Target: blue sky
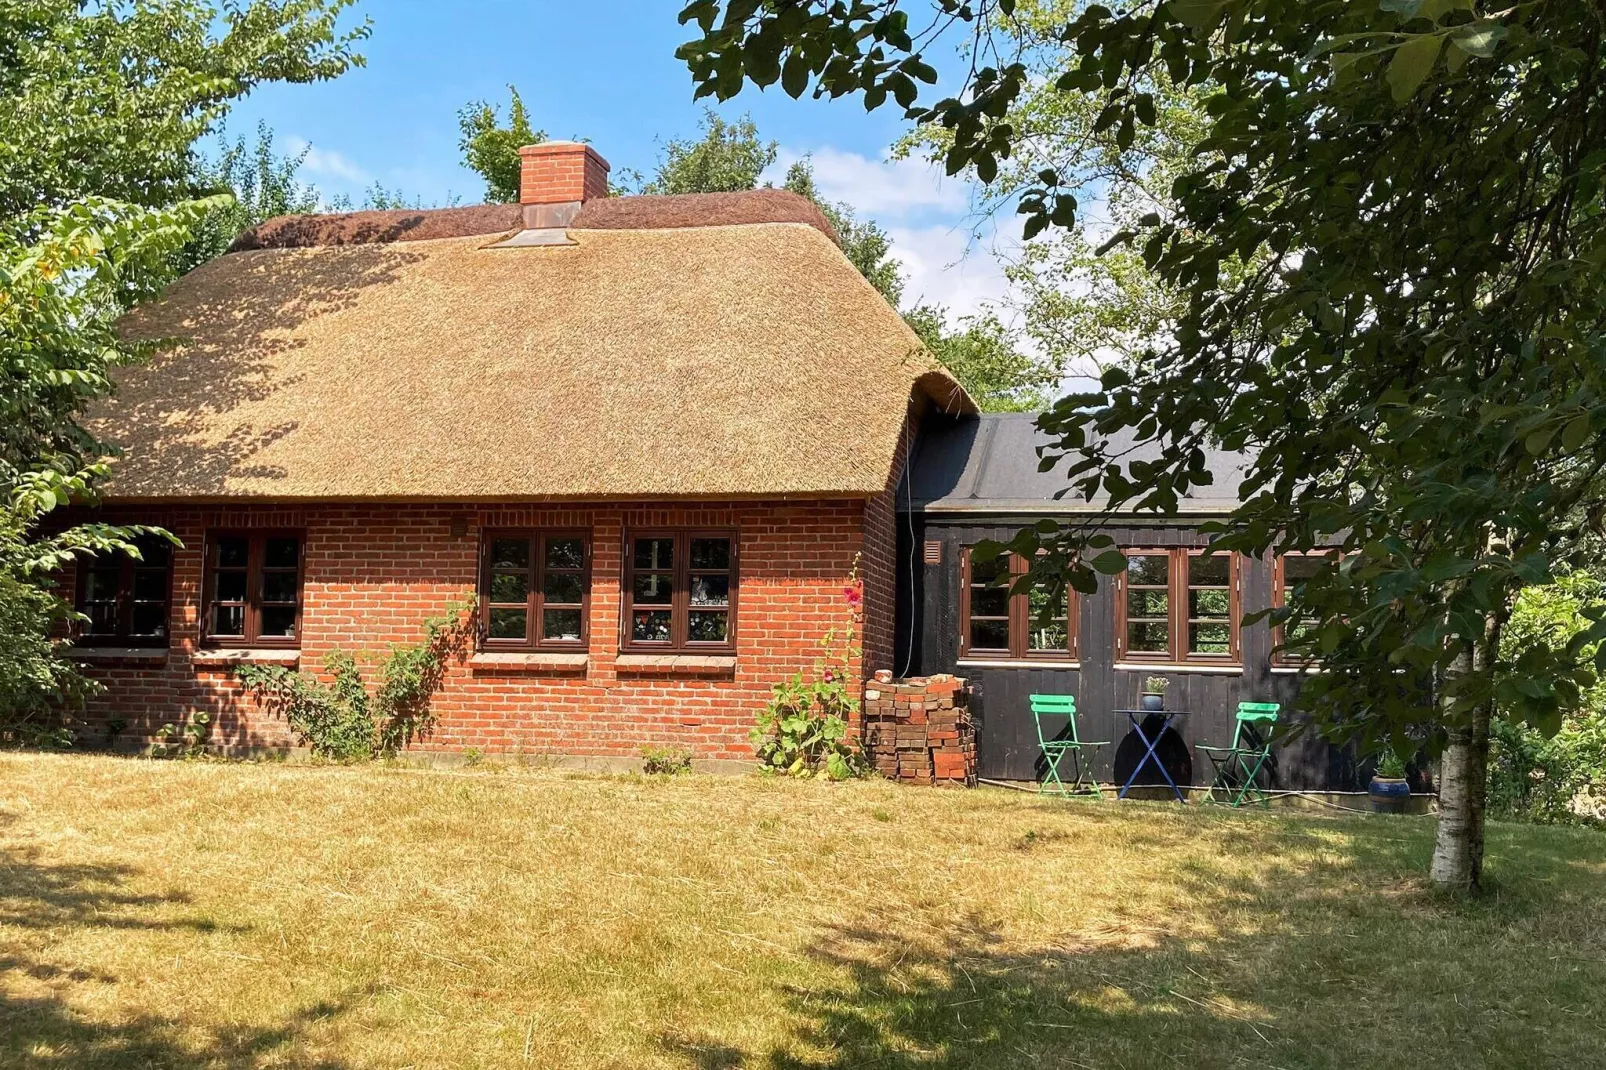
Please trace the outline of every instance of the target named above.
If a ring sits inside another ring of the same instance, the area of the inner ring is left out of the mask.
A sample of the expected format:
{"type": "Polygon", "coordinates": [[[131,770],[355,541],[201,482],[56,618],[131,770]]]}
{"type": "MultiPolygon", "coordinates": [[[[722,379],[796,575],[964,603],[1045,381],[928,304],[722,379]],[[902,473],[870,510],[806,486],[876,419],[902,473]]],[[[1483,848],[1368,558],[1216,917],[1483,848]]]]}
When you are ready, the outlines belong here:
{"type": "MultiPolygon", "coordinates": [[[[537,128],[556,138],[586,138],[618,169],[652,171],[662,139],[694,135],[705,102],[693,102],[690,76],[673,51],[689,35],[676,21],[676,0],[450,0],[361,0],[352,22],[371,16],[373,34],[361,47],[368,65],[329,83],[261,88],[235,107],[228,120],[229,133],[250,135],[260,119],[271,127],[282,146],[311,145],[302,176],[327,195],[360,193],[372,183],[431,202],[477,203],[484,193],[479,179],[459,164],[456,113],[467,102],[484,98],[505,107],[508,83],[517,86],[537,128]]],[[[776,87],[764,92],[751,88],[718,110],[729,119],[750,112],[764,137],[780,143],[780,167],[804,154],[812,155],[823,192],[874,218],[888,230],[909,277],[910,298],[936,301],[961,314],[1003,295],[1002,274],[987,247],[970,242],[969,190],[921,161],[889,162],[887,149],[907,128],[895,107],[867,114],[857,100],[793,101],[776,87]]]]}

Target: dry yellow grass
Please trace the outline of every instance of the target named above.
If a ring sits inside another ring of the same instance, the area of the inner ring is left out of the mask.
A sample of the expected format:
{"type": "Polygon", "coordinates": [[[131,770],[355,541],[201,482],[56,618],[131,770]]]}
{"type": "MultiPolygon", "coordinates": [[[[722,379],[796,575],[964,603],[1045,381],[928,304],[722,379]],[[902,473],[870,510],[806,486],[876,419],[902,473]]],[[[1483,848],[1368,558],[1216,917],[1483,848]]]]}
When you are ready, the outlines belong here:
{"type": "Polygon", "coordinates": [[[669,780],[568,776],[553,772],[258,766],[0,755],[0,1065],[24,1067],[1286,1067],[1409,1065],[1584,1067],[1603,1064],[1599,994],[1606,989],[1606,845],[1595,833],[1496,826],[1490,841],[1494,897],[1469,906],[1437,900],[1417,882],[1429,844],[1428,822],[1228,813],[1145,804],[1071,804],[998,791],[936,792],[871,783],[840,786],[695,777],[669,780]]]}

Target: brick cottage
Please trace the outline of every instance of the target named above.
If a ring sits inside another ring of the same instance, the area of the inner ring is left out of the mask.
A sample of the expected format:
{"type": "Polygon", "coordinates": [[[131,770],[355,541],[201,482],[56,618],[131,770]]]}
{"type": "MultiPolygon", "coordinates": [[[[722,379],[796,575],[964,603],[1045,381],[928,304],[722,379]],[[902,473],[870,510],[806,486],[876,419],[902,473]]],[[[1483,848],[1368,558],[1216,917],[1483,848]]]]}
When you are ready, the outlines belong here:
{"type": "Polygon", "coordinates": [[[73,651],[107,687],[88,712],[87,736],[118,722],[124,746],[204,711],[221,747],[283,747],[288,729],[243,693],[234,672],[242,662],[318,669],[329,651],[370,652],[421,640],[423,622],[469,591],[481,600],[478,632],[433,699],[436,727],[419,747],[632,760],[645,745],[683,745],[701,760],[750,760],[747,731],[776,681],[813,665],[824,633],[843,624],[856,567],[864,589],[862,678],[893,663],[895,489],[919,424],[975,408],[841,252],[831,227],[809,201],[783,191],[664,197],[606,197],[608,164],[587,145],[553,141],[524,149],[522,204],[282,218],[262,225],[124,321],[129,337],[181,339],[150,364],[121,374],[117,395],[94,412],[89,429],[122,449],[97,519],[164,526],[184,545],[139,561],[89,561],[68,582],[87,623],[73,651]]]}

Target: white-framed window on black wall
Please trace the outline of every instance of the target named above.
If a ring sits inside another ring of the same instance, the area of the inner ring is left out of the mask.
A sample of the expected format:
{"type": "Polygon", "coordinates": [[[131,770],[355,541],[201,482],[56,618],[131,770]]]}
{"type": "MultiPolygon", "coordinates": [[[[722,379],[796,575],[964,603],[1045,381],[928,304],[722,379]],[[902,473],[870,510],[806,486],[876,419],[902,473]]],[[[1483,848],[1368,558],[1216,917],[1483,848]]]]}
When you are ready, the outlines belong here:
{"type": "Polygon", "coordinates": [[[1117,659],[1125,661],[1146,661],[1161,664],[1237,664],[1241,662],[1241,560],[1237,554],[1205,552],[1188,548],[1150,549],[1133,548],[1124,551],[1129,567],[1115,578],[1117,659]]]}
{"type": "Polygon", "coordinates": [[[961,561],[960,657],[983,659],[1076,661],[1079,653],[1079,599],[1073,591],[1063,587],[1056,597],[1048,584],[1035,584],[1023,591],[1011,590],[1015,582],[1030,571],[1028,560],[1012,553],[984,560],[974,555],[972,547],[965,547],[961,561]]]}

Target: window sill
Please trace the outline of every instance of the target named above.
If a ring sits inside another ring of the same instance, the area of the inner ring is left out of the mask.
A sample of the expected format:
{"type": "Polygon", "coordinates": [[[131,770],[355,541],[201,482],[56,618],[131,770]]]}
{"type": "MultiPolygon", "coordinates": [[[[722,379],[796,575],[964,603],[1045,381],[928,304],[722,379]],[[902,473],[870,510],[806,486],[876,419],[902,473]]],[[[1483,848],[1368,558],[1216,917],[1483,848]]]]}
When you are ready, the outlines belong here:
{"type": "Polygon", "coordinates": [[[191,665],[200,668],[226,668],[242,664],[273,665],[295,668],[299,666],[300,651],[296,649],[256,648],[236,648],[232,649],[211,649],[198,651],[191,657],[191,665]]]}
{"type": "Polygon", "coordinates": [[[1317,665],[1294,666],[1290,665],[1271,666],[1270,672],[1275,675],[1287,675],[1291,676],[1304,675],[1313,675],[1321,673],[1321,667],[1317,665]]]}
{"type": "Polygon", "coordinates": [[[694,675],[734,671],[737,663],[736,656],[685,655],[681,654],[619,654],[615,661],[615,668],[620,671],[694,675]]]}
{"type": "Polygon", "coordinates": [[[956,664],[960,667],[971,668],[1078,670],[1082,667],[1079,661],[1073,660],[1041,659],[1009,659],[959,658],[956,664]]]}
{"type": "Polygon", "coordinates": [[[1161,674],[1187,674],[1228,675],[1235,676],[1242,675],[1244,670],[1241,664],[1172,663],[1141,661],[1117,661],[1112,668],[1119,671],[1150,672],[1161,674]]]}
{"type": "Polygon", "coordinates": [[[584,671],[588,665],[588,654],[584,652],[482,652],[471,655],[467,662],[473,669],[542,670],[571,670],[584,671]]]}
{"type": "Polygon", "coordinates": [[[82,661],[121,660],[134,661],[165,662],[169,656],[169,649],[165,647],[73,647],[66,652],[69,660],[82,661]]]}

